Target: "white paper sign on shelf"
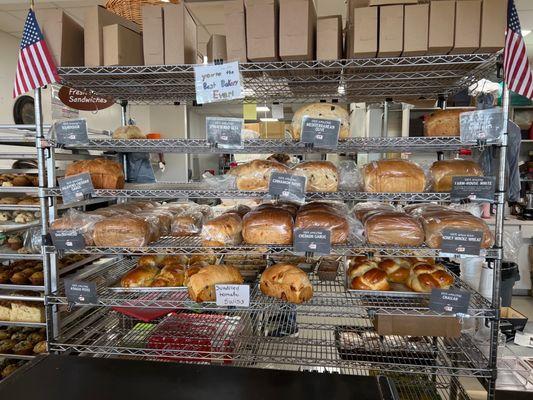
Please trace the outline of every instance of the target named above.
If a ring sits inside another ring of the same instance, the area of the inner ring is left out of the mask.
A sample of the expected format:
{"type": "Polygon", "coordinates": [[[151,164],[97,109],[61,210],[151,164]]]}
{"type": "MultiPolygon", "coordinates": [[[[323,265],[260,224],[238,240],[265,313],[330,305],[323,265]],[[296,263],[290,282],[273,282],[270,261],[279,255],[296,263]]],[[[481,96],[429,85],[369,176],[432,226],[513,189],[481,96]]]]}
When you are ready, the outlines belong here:
{"type": "Polygon", "coordinates": [[[224,306],[249,307],[250,301],[250,285],[220,284],[215,286],[216,296],[216,302],[217,306],[224,306]]]}
{"type": "Polygon", "coordinates": [[[243,93],[240,71],[238,62],[231,62],[224,64],[216,65],[212,64],[206,65],[194,65],[196,97],[196,103],[201,104],[212,103],[244,98],[243,93]]]}

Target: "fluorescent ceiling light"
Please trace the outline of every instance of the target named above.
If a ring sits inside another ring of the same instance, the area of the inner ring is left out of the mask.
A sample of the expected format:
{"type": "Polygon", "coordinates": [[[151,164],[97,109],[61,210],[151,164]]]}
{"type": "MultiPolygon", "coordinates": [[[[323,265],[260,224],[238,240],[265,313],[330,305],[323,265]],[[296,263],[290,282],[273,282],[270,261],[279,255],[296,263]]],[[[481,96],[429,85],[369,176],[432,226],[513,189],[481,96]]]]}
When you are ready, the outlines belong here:
{"type": "Polygon", "coordinates": [[[531,30],[521,30],[522,36],[525,37],[531,33],[531,30]]]}
{"type": "Polygon", "coordinates": [[[257,106],[256,108],[257,112],[270,112],[270,108],[266,106],[257,106]]]}
{"type": "Polygon", "coordinates": [[[278,119],[276,118],[260,118],[260,121],[263,122],[269,122],[278,121],[278,119]]]}

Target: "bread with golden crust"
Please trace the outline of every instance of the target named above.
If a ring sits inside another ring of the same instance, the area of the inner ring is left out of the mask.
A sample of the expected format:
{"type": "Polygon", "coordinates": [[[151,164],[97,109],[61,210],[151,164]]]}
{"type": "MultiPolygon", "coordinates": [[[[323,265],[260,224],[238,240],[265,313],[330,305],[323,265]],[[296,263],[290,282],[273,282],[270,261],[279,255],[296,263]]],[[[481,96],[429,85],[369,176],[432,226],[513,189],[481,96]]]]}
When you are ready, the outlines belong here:
{"type": "Polygon", "coordinates": [[[409,277],[410,273],[411,265],[408,261],[401,259],[386,259],[381,261],[377,266],[387,274],[387,278],[390,282],[397,283],[405,283],[409,277]]]}
{"type": "Polygon", "coordinates": [[[124,188],[125,179],[122,165],[114,161],[103,158],[98,158],[94,159],[77,161],[67,166],[65,173],[65,177],[82,173],[89,173],[91,177],[92,183],[95,189],[120,189],[124,188]]]}
{"type": "Polygon", "coordinates": [[[190,299],[197,302],[212,301],[216,301],[216,296],[215,285],[220,284],[242,284],[244,280],[238,269],[232,266],[224,265],[209,265],[208,267],[202,268],[196,273],[188,278],[187,285],[190,299]]]}
{"type": "Polygon", "coordinates": [[[306,192],[336,192],[338,189],[339,177],[337,168],[331,161],[307,161],[298,164],[293,167],[293,172],[298,175],[302,175],[307,178],[306,185],[306,192]]]}
{"type": "Polygon", "coordinates": [[[204,223],[201,231],[202,243],[205,246],[220,246],[240,244],[242,240],[242,218],[236,213],[225,213],[204,223]]]}
{"type": "Polygon", "coordinates": [[[268,190],[270,176],[273,171],[284,173],[290,173],[290,169],[284,165],[276,161],[258,160],[253,160],[253,161],[240,165],[237,167],[232,169],[227,173],[236,176],[236,183],[237,189],[245,191],[264,191],[268,190]]]}
{"type": "Polygon", "coordinates": [[[120,283],[121,287],[130,288],[145,287],[149,287],[160,270],[155,266],[144,265],[142,266],[138,266],[131,270],[122,277],[120,283]]]}
{"type": "Polygon", "coordinates": [[[312,298],[313,294],[313,289],[307,274],[299,268],[291,264],[279,263],[268,268],[261,274],[260,285],[260,289],[262,293],[268,296],[281,299],[291,303],[300,304],[312,298]]]}
{"type": "Polygon", "coordinates": [[[176,287],[183,286],[184,282],[185,274],[185,266],[180,264],[169,264],[164,267],[158,273],[153,280],[150,285],[152,287],[176,287]]]}
{"type": "Polygon", "coordinates": [[[480,165],[473,161],[468,160],[451,159],[453,160],[442,160],[434,162],[430,168],[430,175],[431,173],[433,191],[438,192],[448,192],[452,190],[452,181],[453,177],[464,176],[475,177],[479,177],[483,176],[483,171],[480,165]]]}
{"type": "Polygon", "coordinates": [[[387,291],[391,289],[387,279],[387,274],[383,271],[378,268],[372,268],[367,271],[361,275],[357,276],[352,280],[350,285],[351,289],[358,290],[387,291]]]}
{"type": "Polygon", "coordinates": [[[323,103],[314,103],[312,104],[304,105],[295,112],[292,121],[292,135],[294,140],[301,140],[301,131],[303,119],[305,117],[328,119],[339,119],[341,122],[339,133],[339,140],[346,140],[350,135],[349,115],[347,110],[343,107],[337,104],[323,103]]]}
{"type": "Polygon", "coordinates": [[[320,228],[329,229],[331,233],[331,243],[333,245],[346,243],[348,241],[350,228],[346,217],[337,213],[326,211],[321,211],[317,209],[308,209],[307,211],[299,212],[296,218],[294,227],[300,229],[305,229],[320,228]]]}
{"type": "Polygon", "coordinates": [[[424,231],[422,226],[417,219],[407,214],[398,212],[382,212],[371,215],[366,218],[364,226],[366,239],[369,244],[382,245],[417,246],[423,245],[424,239],[424,231]]]}
{"type": "Polygon", "coordinates": [[[448,289],[454,282],[453,276],[449,273],[446,270],[442,265],[436,264],[432,265],[428,264],[419,264],[412,269],[409,277],[406,283],[408,287],[417,292],[429,293],[433,289],[448,289]]]}
{"type": "Polygon", "coordinates": [[[449,109],[447,110],[439,110],[426,117],[424,124],[424,136],[460,136],[460,114],[464,112],[473,111],[469,109],[449,109]]]}
{"type": "Polygon", "coordinates": [[[417,193],[424,192],[426,185],[426,179],[424,171],[421,167],[414,163],[406,160],[398,159],[387,159],[370,162],[363,167],[362,170],[364,189],[366,192],[377,193],[385,192],[386,193],[412,192],[417,193]]]}
{"type": "Polygon", "coordinates": [[[259,210],[250,212],[244,216],[243,221],[242,235],[245,243],[252,244],[278,244],[285,245],[292,244],[293,240],[293,231],[294,223],[293,218],[290,212],[281,208],[275,207],[267,207],[259,210]]]}
{"type": "Polygon", "coordinates": [[[94,225],[93,238],[95,246],[110,247],[142,247],[148,245],[154,238],[154,233],[153,228],[150,223],[146,219],[131,214],[111,217],[98,222],[94,225]]]}

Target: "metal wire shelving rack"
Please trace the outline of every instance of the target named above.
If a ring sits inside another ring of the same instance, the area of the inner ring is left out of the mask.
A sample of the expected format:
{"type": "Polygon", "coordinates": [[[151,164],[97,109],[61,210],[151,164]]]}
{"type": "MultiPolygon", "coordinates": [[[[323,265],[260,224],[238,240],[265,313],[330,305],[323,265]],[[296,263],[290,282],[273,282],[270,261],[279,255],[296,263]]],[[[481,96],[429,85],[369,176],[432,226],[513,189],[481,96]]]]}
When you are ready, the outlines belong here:
{"type": "MultiPolygon", "coordinates": [[[[83,279],[94,281],[98,289],[98,305],[78,307],[70,314],[61,312],[67,303],[62,284],[55,266],[57,254],[52,246],[43,246],[50,272],[46,285],[47,317],[51,352],[75,351],[87,356],[147,358],[163,361],[214,362],[251,367],[308,370],[354,374],[384,373],[394,377],[408,398],[418,399],[427,398],[426,388],[433,387],[441,398],[469,398],[458,380],[459,376],[476,378],[485,386],[490,400],[494,398],[499,309],[498,305],[503,223],[503,205],[504,181],[500,179],[497,198],[496,246],[484,254],[495,266],[493,300],[489,302],[458,279],[456,286],[472,293],[469,316],[488,319],[491,324],[491,345],[488,354],[482,353],[467,333],[456,339],[437,338],[425,340],[421,346],[436,357],[429,363],[403,349],[392,358],[390,352],[404,344],[395,337],[383,338],[377,352],[355,360],[340,359],[334,330],[346,325],[360,331],[372,326],[368,311],[378,309],[383,313],[424,316],[428,313],[426,297],[393,297],[347,292],[340,275],[335,282],[321,283],[314,278],[315,297],[308,303],[289,309],[279,301],[264,297],[252,283],[252,304],[247,310],[229,310],[210,304],[195,305],[196,310],[237,318],[243,325],[236,348],[230,353],[213,351],[205,352],[147,348],[146,338],[134,337],[132,329],[138,321],[122,315],[109,308],[135,308],[186,309],[192,306],[180,292],[161,292],[148,296],[110,291],[110,284],[134,262],[128,257],[146,254],[199,254],[207,251],[195,238],[165,238],[144,248],[108,248],[90,247],[78,252],[95,256],[105,255],[118,256],[121,260],[107,268],[99,267],[84,275],[83,279]],[[270,337],[261,331],[261,321],[275,314],[290,319],[293,311],[298,314],[299,337],[270,337]]],[[[300,103],[325,100],[342,102],[414,99],[444,97],[474,83],[494,70],[499,54],[458,55],[323,61],[246,63],[240,65],[246,100],[265,102],[300,103]]],[[[195,104],[194,69],[189,65],[168,66],[96,67],[60,68],[61,84],[116,99],[123,107],[122,123],[126,124],[127,108],[129,104],[195,104]]],[[[463,143],[457,138],[370,138],[346,140],[330,153],[432,152],[483,147],[477,143],[463,143]]],[[[214,190],[192,182],[185,184],[134,185],[121,190],[97,190],[94,196],[126,199],[145,198],[261,198],[265,193],[214,190]]],[[[140,140],[115,140],[107,138],[90,139],[88,144],[68,147],[74,149],[126,152],[224,153],[228,151],[208,145],[204,140],[182,139],[140,140]]],[[[449,202],[451,197],[445,193],[390,194],[386,193],[339,192],[309,194],[308,199],[393,201],[398,202],[428,201],[449,202]]],[[[413,249],[369,246],[351,243],[345,246],[335,246],[332,253],[339,256],[369,255],[436,257],[440,251],[424,247],[413,249]]],[[[321,149],[306,147],[287,140],[250,140],[232,153],[261,153],[286,152],[296,154],[321,153],[321,149]]],[[[54,170],[55,139],[45,137],[41,120],[40,91],[36,91],[36,134],[40,174],[54,170]]],[[[52,173],[38,191],[44,205],[51,206],[43,222],[43,235],[48,234],[48,220],[54,219],[57,208],[55,198],[60,194],[52,173]]],[[[292,254],[291,249],[283,246],[244,246],[209,248],[215,254],[228,255],[259,252],[274,256],[292,254]]],[[[505,165],[506,135],[500,145],[500,162],[505,165]]],[[[499,178],[505,175],[500,167],[499,178]]],[[[194,340],[195,332],[187,336],[194,340]]]]}

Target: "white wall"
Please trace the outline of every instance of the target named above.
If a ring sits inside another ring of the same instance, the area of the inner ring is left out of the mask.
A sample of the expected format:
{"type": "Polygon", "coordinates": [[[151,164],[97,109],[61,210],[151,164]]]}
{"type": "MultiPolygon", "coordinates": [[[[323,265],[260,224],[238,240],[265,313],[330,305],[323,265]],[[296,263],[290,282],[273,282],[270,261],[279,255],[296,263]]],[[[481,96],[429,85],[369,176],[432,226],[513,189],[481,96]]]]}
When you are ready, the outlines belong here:
{"type": "Polygon", "coordinates": [[[14,123],[13,118],[12,110],[14,102],[12,98],[13,82],[15,74],[20,40],[15,37],[1,31],[0,32],[0,48],[2,52],[0,59],[0,123],[14,123]]]}

